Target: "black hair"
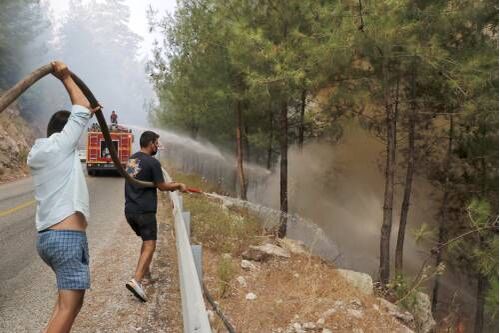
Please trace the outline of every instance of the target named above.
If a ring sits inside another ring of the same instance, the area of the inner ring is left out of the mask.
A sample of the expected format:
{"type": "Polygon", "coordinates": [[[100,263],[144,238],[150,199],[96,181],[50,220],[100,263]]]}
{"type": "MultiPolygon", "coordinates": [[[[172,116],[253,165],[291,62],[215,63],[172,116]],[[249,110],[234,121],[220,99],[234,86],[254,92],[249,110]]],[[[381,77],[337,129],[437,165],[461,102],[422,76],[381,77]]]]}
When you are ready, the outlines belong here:
{"type": "Polygon", "coordinates": [[[140,138],[140,144],[141,148],[145,148],[146,147],[151,143],[158,139],[159,137],[159,135],[154,132],[150,131],[146,131],[144,132],[143,132],[140,138]]]}
{"type": "Polygon", "coordinates": [[[50,137],[53,133],[57,133],[62,131],[68,120],[71,114],[69,111],[65,110],[62,110],[55,112],[50,119],[48,124],[47,127],[47,137],[50,137]]]}

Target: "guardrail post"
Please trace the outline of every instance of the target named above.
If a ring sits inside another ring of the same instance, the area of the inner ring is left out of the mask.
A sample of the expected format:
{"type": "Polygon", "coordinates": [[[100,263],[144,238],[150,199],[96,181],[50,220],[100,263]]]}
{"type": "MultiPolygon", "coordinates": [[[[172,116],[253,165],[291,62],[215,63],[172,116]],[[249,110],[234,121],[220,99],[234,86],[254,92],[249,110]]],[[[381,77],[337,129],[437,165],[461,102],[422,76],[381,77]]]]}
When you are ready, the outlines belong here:
{"type": "Polygon", "coordinates": [[[203,258],[202,253],[202,246],[200,245],[191,245],[194,261],[196,268],[200,284],[201,286],[202,284],[203,278],[202,259],[203,258]]]}
{"type": "Polygon", "coordinates": [[[183,196],[180,194],[178,194],[178,197],[179,207],[177,207],[180,212],[184,211],[183,210],[183,196]]]}
{"type": "MultiPolygon", "coordinates": [[[[184,333],[212,333],[203,297],[202,285],[200,284],[201,266],[201,245],[199,250],[195,250],[191,247],[189,234],[190,230],[190,223],[185,221],[190,221],[190,212],[182,212],[182,198],[176,191],[169,193],[171,200],[174,204],[175,209],[173,210],[174,218],[174,225],[179,272],[179,280],[181,296],[182,310],[184,333]],[[198,259],[195,260],[195,252],[198,259]]],[[[172,179],[164,169],[162,169],[166,181],[170,182],[172,179]]]]}
{"type": "Polygon", "coordinates": [[[189,238],[191,237],[191,216],[190,212],[182,212],[183,219],[185,223],[186,231],[189,238]]]}

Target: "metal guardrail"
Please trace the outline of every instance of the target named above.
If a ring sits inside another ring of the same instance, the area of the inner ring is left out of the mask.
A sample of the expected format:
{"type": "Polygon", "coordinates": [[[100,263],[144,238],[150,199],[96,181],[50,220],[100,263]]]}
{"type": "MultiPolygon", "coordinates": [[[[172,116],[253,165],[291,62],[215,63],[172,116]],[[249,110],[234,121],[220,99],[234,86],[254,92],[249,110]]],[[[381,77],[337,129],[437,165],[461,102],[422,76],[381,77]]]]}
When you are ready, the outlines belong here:
{"type": "MultiPolygon", "coordinates": [[[[177,192],[169,192],[170,198],[174,206],[173,210],[179,273],[183,320],[184,333],[211,333],[211,330],[205,305],[201,284],[201,246],[197,245],[191,245],[188,232],[190,228],[190,223],[189,214],[183,213],[182,198],[177,192]],[[198,263],[198,268],[195,264],[195,256],[198,263]]],[[[170,182],[171,178],[164,168],[162,169],[165,181],[170,182]]]]}

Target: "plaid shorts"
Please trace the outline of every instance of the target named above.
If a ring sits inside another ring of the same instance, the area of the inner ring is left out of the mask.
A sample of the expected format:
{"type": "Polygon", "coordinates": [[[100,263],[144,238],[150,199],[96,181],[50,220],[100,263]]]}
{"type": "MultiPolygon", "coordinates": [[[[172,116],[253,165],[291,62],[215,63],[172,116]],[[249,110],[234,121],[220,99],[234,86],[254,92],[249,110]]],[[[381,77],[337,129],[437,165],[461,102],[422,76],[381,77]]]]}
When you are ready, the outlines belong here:
{"type": "Polygon", "coordinates": [[[89,253],[86,233],[82,231],[68,230],[55,230],[49,229],[39,233],[37,241],[37,250],[39,255],[42,259],[56,274],[57,286],[58,289],[63,289],[82,290],[90,288],[89,253]]]}

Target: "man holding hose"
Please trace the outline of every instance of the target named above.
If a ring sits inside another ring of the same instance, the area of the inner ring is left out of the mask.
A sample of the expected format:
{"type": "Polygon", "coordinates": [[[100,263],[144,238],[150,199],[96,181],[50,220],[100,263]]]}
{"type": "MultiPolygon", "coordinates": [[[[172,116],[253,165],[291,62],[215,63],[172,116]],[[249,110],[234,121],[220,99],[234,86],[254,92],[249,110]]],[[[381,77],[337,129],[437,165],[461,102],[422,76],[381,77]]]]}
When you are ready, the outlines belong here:
{"type": "Polygon", "coordinates": [[[158,152],[159,142],[159,135],[151,131],[144,131],[140,138],[140,151],[132,155],[128,162],[126,170],[129,175],[139,180],[153,182],[156,188],[149,187],[149,188],[140,187],[129,182],[125,182],[125,215],[128,223],[135,233],[142,239],[142,243],[140,255],[134,277],[130,281],[126,283],[126,287],[138,298],[144,302],[148,301],[142,285],[146,282],[151,282],[150,269],[152,258],[156,248],[157,232],[157,223],[156,219],[157,203],[157,188],[162,191],[172,191],[179,190],[185,193],[186,187],[184,184],[175,182],[165,182],[160,162],[153,157],[158,152]]]}
{"type": "Polygon", "coordinates": [[[69,332],[75,319],[83,304],[85,290],[90,288],[89,255],[86,234],[87,220],[89,216],[89,195],[77,148],[79,139],[92,116],[100,107],[92,109],[89,102],[81,90],[72,79],[68,68],[63,62],[52,62],[53,75],[61,81],[70,97],[72,105],[71,112],[63,110],[55,112],[50,119],[47,128],[47,138],[37,139],[28,156],[27,162],[30,167],[35,187],[36,210],[37,250],[41,258],[55,273],[57,282],[58,296],[52,315],[44,332],[49,333],[69,332]]]}

